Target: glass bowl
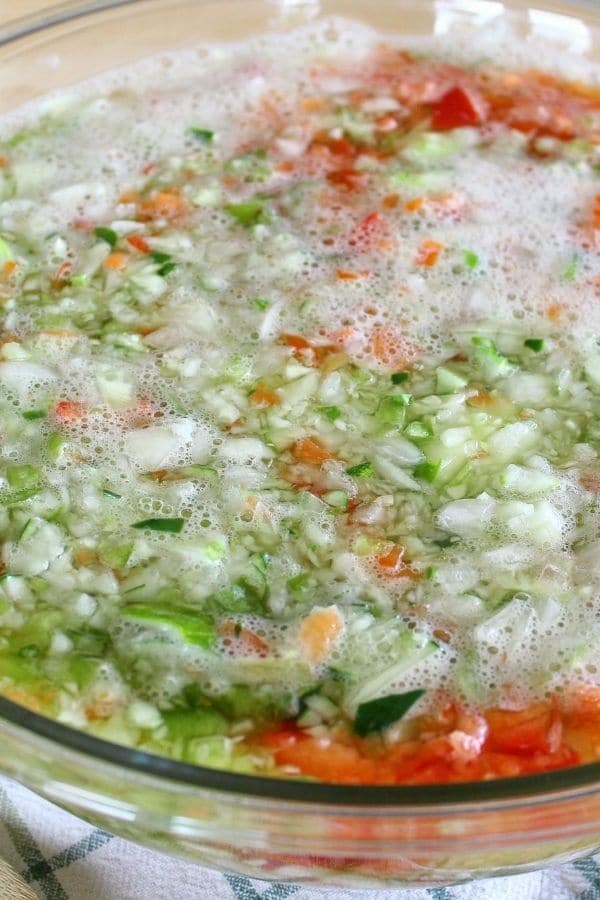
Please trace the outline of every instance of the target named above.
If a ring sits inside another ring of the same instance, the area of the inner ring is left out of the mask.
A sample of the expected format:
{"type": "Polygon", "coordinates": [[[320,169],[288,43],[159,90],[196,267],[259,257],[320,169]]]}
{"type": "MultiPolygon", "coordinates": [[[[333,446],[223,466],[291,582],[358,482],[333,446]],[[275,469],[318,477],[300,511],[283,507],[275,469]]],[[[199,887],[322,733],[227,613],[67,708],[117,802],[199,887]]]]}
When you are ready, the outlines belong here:
{"type": "MultiPolygon", "coordinates": [[[[468,784],[415,787],[350,787],[233,774],[184,764],[103,741],[54,722],[0,697],[0,769],[41,795],[93,823],[134,841],[217,868],[261,878],[326,885],[373,887],[413,885],[435,886],[495,875],[515,873],[582,856],[600,849],[600,763],[527,777],[468,784]]],[[[475,43],[484,29],[508,29],[528,40],[543,39],[567,53],[600,59],[600,8],[596,0],[568,4],[542,0],[536,10],[517,0],[505,4],[496,0],[321,0],[108,0],[93,2],[47,3],[45,14],[22,15],[31,2],[14,4],[13,18],[0,29],[1,110],[12,108],[41,94],[163,50],[187,46],[195,42],[233,40],[267,31],[282,31],[332,13],[358,19],[390,32],[452,34],[454,29],[467,30],[475,43]]]]}

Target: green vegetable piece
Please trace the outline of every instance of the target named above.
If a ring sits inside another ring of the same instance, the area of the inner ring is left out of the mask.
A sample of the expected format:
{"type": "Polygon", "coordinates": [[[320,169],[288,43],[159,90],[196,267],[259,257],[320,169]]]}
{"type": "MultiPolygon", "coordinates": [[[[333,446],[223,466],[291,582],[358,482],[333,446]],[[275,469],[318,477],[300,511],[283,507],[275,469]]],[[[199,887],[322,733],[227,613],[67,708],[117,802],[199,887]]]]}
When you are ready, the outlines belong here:
{"type": "Polygon", "coordinates": [[[177,263],[173,261],[166,262],[157,269],[157,274],[162,277],[165,277],[177,267],[177,263]]]}
{"type": "Polygon", "coordinates": [[[538,338],[533,338],[524,340],[524,346],[528,348],[537,353],[542,351],[545,346],[545,340],[538,338]]]}
{"type": "Polygon", "coordinates": [[[102,226],[97,226],[94,231],[95,236],[104,241],[111,247],[113,247],[117,244],[119,237],[117,233],[113,230],[109,228],[102,226]]]}
{"type": "Polygon", "coordinates": [[[40,419],[45,418],[47,414],[45,410],[29,410],[22,413],[23,418],[28,421],[32,421],[40,419]]]}
{"type": "Polygon", "coordinates": [[[322,499],[326,504],[335,509],[345,510],[347,508],[349,497],[347,492],[342,490],[334,490],[323,494],[322,499]]]}
{"type": "Polygon", "coordinates": [[[409,380],[410,374],[405,371],[401,371],[390,374],[392,384],[396,385],[404,383],[409,380]]]}
{"type": "Polygon", "coordinates": [[[198,140],[203,143],[212,143],[214,136],[214,131],[196,126],[192,126],[187,129],[188,133],[198,140]]]}
{"type": "Polygon", "coordinates": [[[431,437],[433,433],[432,428],[426,423],[419,421],[413,421],[406,426],[405,433],[407,436],[414,440],[425,440],[431,437]]]}
{"type": "Polygon", "coordinates": [[[480,259],[478,255],[473,251],[467,249],[462,251],[465,264],[469,269],[473,270],[477,268],[480,263],[480,259]]]}
{"type": "Polygon", "coordinates": [[[121,569],[125,567],[131,555],[134,545],[134,541],[119,544],[108,542],[100,545],[99,550],[99,554],[103,562],[107,564],[110,568],[117,569],[121,569]]]}
{"type": "Polygon", "coordinates": [[[337,419],[341,416],[341,411],[339,407],[335,406],[324,406],[319,408],[318,406],[317,411],[323,415],[331,421],[335,421],[337,419]]]}
{"type": "Polygon", "coordinates": [[[264,212],[264,202],[259,199],[255,199],[228,205],[224,208],[239,224],[249,228],[264,221],[265,217],[264,212]]]}
{"type": "Polygon", "coordinates": [[[499,352],[494,342],[488,338],[479,336],[475,336],[471,338],[474,349],[474,362],[483,372],[486,378],[492,379],[506,375],[512,371],[512,367],[507,358],[499,352]]]}
{"type": "Polygon", "coordinates": [[[159,532],[163,532],[179,534],[182,530],[186,521],[182,518],[149,518],[132,524],[131,527],[138,529],[146,529],[159,532]]]}
{"type": "Polygon", "coordinates": [[[155,251],[150,253],[150,258],[154,261],[161,264],[171,261],[171,256],[167,253],[159,251],[155,251]]]}
{"type": "Polygon", "coordinates": [[[425,571],[425,577],[427,580],[431,580],[435,578],[437,572],[436,568],[432,566],[428,566],[425,571]]]}
{"type": "Polygon", "coordinates": [[[102,493],[106,496],[113,499],[121,499],[122,497],[123,496],[109,489],[104,489],[103,488],[102,493]]]}
{"type": "Polygon", "coordinates": [[[578,255],[574,255],[569,262],[565,268],[562,273],[562,279],[567,282],[574,281],[577,277],[580,265],[580,259],[578,255]]]}
{"type": "Polygon", "coordinates": [[[372,464],[369,460],[365,460],[360,463],[346,469],[346,474],[356,477],[370,477],[374,475],[374,469],[372,464]]]}
{"type": "Polygon", "coordinates": [[[39,647],[35,644],[29,644],[21,647],[18,651],[18,656],[24,659],[31,659],[39,657],[41,652],[39,647]]]}
{"type": "Polygon", "coordinates": [[[10,262],[10,261],[14,260],[14,254],[6,240],[0,237],[0,263],[10,262]]]}
{"type": "Polygon", "coordinates": [[[420,478],[428,482],[433,482],[438,474],[441,464],[441,462],[434,463],[428,460],[423,460],[422,462],[418,463],[414,470],[415,477],[420,478]]]}
{"type": "Polygon", "coordinates": [[[225,734],[228,729],[228,723],[224,716],[215,710],[208,708],[204,709],[175,709],[162,712],[163,719],[167,728],[168,734],[171,739],[181,739],[186,740],[218,734],[225,734]]]}
{"type": "Polygon", "coordinates": [[[264,311],[268,308],[270,304],[268,300],[263,298],[258,297],[250,300],[249,301],[250,306],[260,311],[264,311]]]}
{"type": "Polygon", "coordinates": [[[450,394],[462,389],[468,382],[467,378],[443,366],[436,368],[436,391],[440,394],[450,394]]]}
{"type": "Polygon", "coordinates": [[[29,465],[13,465],[6,468],[6,476],[10,486],[19,490],[30,490],[38,487],[41,479],[41,471],[36,467],[29,465]]]}
{"type": "Polygon", "coordinates": [[[192,464],[184,467],[176,471],[184,478],[197,479],[211,479],[218,475],[217,470],[213,467],[206,465],[196,464],[192,464]]]}
{"type": "Polygon", "coordinates": [[[406,409],[411,399],[411,395],[407,394],[395,394],[383,397],[380,403],[376,414],[379,421],[382,425],[389,426],[402,426],[406,413],[406,409]]]}
{"type": "Polygon", "coordinates": [[[135,603],[124,607],[123,614],[126,618],[144,623],[171,628],[179,632],[186,642],[201,647],[208,647],[213,644],[215,637],[215,629],[212,620],[207,616],[192,608],[186,607],[175,607],[164,604],[155,604],[135,603]]]}
{"type": "Polygon", "coordinates": [[[403,694],[393,694],[360,704],[357,711],[354,723],[354,731],[363,738],[370,734],[382,731],[403,717],[409,710],[426,692],[420,688],[403,694]]]}
{"type": "Polygon", "coordinates": [[[49,455],[54,462],[59,462],[63,453],[63,452],[67,445],[67,440],[61,433],[53,433],[48,437],[47,448],[49,455]]]}

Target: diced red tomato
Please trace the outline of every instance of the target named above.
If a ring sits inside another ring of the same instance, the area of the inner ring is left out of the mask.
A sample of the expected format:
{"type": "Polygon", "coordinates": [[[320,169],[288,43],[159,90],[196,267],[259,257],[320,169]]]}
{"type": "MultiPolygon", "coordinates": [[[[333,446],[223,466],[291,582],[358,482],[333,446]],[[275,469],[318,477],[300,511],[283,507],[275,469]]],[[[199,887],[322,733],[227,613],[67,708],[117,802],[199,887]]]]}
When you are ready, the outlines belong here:
{"type": "Polygon", "coordinates": [[[557,710],[545,703],[537,703],[520,710],[491,709],[486,712],[485,717],[489,727],[489,736],[486,747],[495,752],[525,754],[554,752],[561,743],[562,725],[557,710]]]}
{"type": "Polygon", "coordinates": [[[449,89],[433,106],[431,126],[434,131],[444,131],[467,126],[476,126],[482,123],[483,119],[482,102],[480,98],[476,99],[472,93],[458,86],[449,89]]]}

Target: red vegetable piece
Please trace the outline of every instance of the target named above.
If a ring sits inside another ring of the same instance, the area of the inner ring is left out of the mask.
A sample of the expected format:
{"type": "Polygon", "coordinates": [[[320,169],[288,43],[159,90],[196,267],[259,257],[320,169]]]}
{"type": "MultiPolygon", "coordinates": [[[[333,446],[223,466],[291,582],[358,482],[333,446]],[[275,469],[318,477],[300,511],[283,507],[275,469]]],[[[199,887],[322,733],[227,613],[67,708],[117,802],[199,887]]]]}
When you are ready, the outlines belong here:
{"type": "Polygon", "coordinates": [[[454,87],[447,91],[434,105],[431,126],[434,131],[445,131],[460,127],[475,126],[481,124],[483,118],[480,106],[469,92],[460,87],[454,87]]]}

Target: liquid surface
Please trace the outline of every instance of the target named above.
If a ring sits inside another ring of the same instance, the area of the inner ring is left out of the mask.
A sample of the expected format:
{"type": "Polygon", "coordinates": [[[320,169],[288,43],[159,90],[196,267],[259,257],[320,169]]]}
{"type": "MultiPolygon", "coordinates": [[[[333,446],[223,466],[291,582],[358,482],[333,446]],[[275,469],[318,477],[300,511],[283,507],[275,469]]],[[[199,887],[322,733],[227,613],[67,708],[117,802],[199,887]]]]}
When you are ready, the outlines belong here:
{"type": "Polygon", "coordinates": [[[306,31],[231,48],[214,47],[158,59],[40,103],[0,123],[0,504],[0,688],[6,695],[79,730],[186,761],[236,770],[356,783],[468,780],[543,771],[600,756],[600,461],[600,91],[595,70],[541,73],[515,52],[514,65],[465,57],[456,46],[391,41],[351,23],[330,22],[306,31]]]}

